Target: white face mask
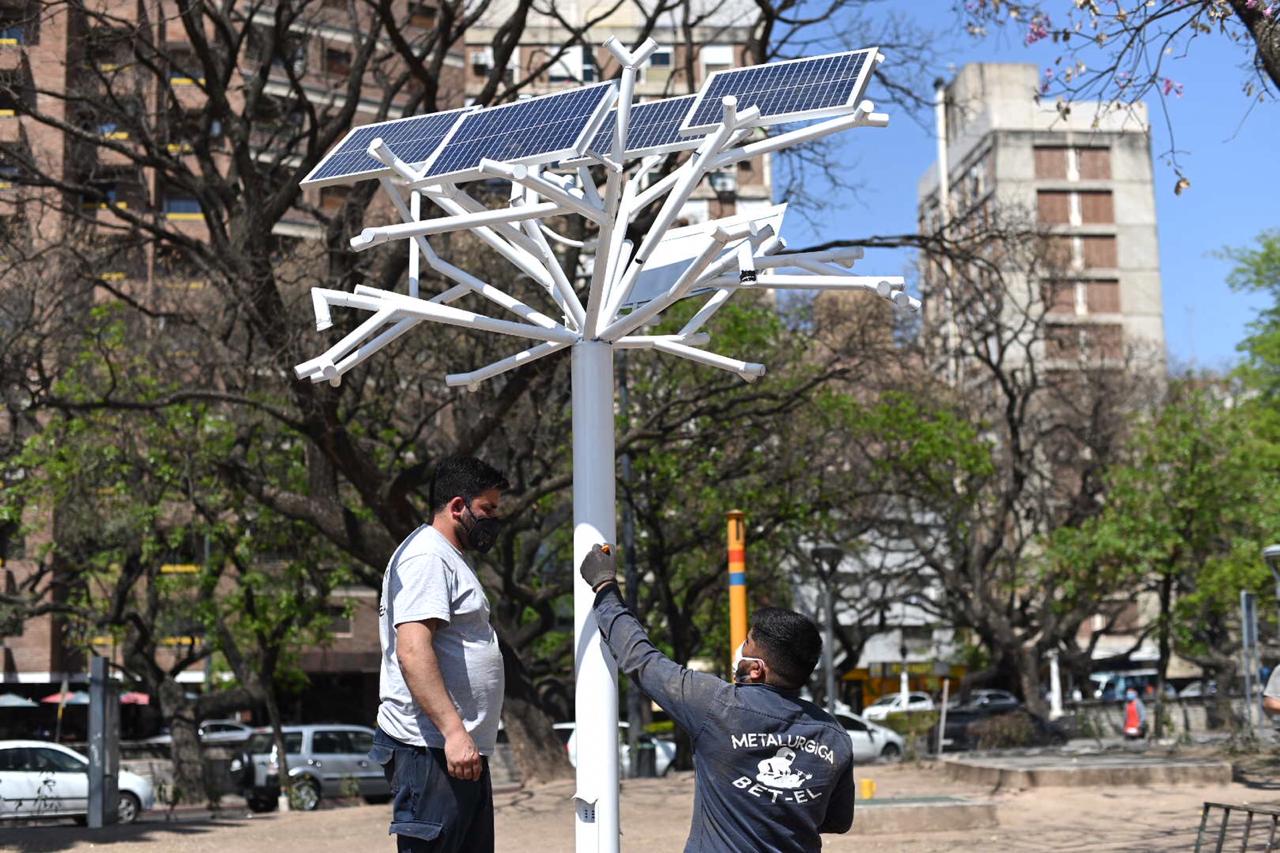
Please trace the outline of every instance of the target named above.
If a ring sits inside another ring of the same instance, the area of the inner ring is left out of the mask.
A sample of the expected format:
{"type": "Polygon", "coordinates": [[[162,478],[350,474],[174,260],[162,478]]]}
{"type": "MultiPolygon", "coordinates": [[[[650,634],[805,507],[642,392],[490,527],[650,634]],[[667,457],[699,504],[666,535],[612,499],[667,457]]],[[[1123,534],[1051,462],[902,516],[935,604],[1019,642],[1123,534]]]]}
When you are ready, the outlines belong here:
{"type": "Polygon", "coordinates": [[[764,661],[760,658],[744,656],[745,640],[735,650],[732,658],[731,671],[731,680],[737,683],[748,683],[745,672],[741,672],[741,663],[749,661],[753,661],[764,665],[764,661]]]}

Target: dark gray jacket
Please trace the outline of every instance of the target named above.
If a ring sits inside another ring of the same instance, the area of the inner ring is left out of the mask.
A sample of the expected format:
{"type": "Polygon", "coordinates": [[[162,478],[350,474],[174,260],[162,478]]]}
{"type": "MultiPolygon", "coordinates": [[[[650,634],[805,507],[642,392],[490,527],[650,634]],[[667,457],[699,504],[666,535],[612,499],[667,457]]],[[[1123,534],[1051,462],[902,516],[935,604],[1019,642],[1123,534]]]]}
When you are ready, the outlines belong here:
{"type": "Polygon", "coordinates": [[[691,736],[695,765],[695,804],[686,853],[709,853],[713,851],[813,851],[821,849],[820,832],[843,833],[851,828],[854,814],[853,765],[850,737],[830,715],[792,692],[765,685],[739,685],[682,667],[661,653],[648,638],[641,624],[626,608],[615,584],[600,590],[594,605],[600,629],[622,670],[636,679],[643,690],[691,736]]]}

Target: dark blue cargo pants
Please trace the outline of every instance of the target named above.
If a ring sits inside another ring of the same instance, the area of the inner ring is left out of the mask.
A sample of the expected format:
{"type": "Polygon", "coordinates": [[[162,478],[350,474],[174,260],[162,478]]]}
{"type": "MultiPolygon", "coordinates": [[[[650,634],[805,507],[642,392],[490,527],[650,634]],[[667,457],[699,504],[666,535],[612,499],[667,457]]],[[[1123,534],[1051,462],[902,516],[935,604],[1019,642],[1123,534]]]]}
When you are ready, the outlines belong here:
{"type": "Polygon", "coordinates": [[[490,771],[487,756],[479,781],[460,780],[449,775],[444,750],[410,745],[395,740],[380,729],[375,732],[374,745],[368,757],[382,766],[390,787],[392,798],[392,816],[389,833],[397,835],[398,853],[491,853],[494,849],[494,813],[490,771]]]}

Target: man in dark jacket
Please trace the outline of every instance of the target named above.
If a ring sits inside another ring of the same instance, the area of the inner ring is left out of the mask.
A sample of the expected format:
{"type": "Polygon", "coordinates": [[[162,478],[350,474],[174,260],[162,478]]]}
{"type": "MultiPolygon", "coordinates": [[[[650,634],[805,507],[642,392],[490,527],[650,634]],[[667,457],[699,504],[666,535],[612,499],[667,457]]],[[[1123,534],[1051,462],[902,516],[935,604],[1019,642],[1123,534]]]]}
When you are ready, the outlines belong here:
{"type": "Polygon", "coordinates": [[[852,746],[848,735],[830,715],[798,695],[819,661],[822,641],[814,623],[798,613],[777,608],[757,609],[735,666],[733,683],[682,667],[662,654],[649,640],[640,622],[625,607],[617,584],[614,557],[607,549],[596,546],[579,569],[596,594],[594,610],[602,635],[622,669],[691,736],[695,762],[695,804],[686,853],[718,851],[819,851],[821,833],[844,833],[852,827],[854,811],[852,746]]]}

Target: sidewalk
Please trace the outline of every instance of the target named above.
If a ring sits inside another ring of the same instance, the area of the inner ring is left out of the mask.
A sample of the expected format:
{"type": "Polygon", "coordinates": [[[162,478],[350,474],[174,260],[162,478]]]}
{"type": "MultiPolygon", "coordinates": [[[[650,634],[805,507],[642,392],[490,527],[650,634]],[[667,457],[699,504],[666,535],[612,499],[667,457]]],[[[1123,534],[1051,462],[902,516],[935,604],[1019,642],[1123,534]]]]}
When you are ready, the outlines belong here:
{"type": "MultiPolygon", "coordinates": [[[[1003,851],[1129,850],[1172,851],[1192,848],[1203,800],[1268,802],[1280,799],[1278,792],[1244,785],[1053,789],[993,792],[976,785],[948,781],[936,765],[869,765],[858,769],[857,777],[875,779],[878,799],[948,797],[984,798],[997,804],[999,825],[996,829],[875,835],[856,828],[847,836],[827,837],[824,852],[908,851],[928,853],[957,850],[996,849],[1003,851]]],[[[346,853],[354,848],[369,853],[395,849],[387,833],[387,806],[358,806],[249,817],[240,809],[216,820],[197,810],[182,812],[176,821],[166,822],[162,813],[150,813],[138,824],[95,832],[70,825],[0,829],[0,850],[22,853],[78,852],[110,846],[111,853],[294,853],[346,853]]],[[[498,852],[506,853],[573,853],[571,781],[496,795],[498,852]]],[[[629,851],[681,851],[689,829],[693,789],[692,773],[677,773],[663,779],[626,781],[622,794],[623,849],[629,851]]]]}

